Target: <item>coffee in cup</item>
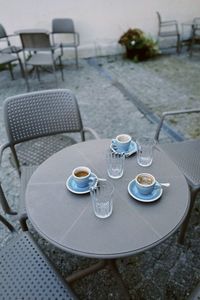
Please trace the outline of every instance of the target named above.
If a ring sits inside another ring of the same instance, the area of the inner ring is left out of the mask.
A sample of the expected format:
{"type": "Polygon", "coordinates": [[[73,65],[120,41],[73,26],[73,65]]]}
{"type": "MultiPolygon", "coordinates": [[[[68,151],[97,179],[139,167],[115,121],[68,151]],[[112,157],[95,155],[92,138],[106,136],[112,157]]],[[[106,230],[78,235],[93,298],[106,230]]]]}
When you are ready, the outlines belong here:
{"type": "Polygon", "coordinates": [[[149,194],[153,191],[156,181],[154,176],[148,173],[141,173],[137,175],[135,179],[136,185],[136,186],[138,190],[141,194],[149,194]]]}
{"type": "Polygon", "coordinates": [[[129,148],[131,142],[131,138],[132,139],[130,135],[126,134],[122,134],[118,135],[115,139],[115,143],[117,147],[120,151],[127,151],[129,148]]]}
{"type": "Polygon", "coordinates": [[[72,173],[73,178],[76,183],[78,187],[87,187],[89,184],[89,179],[91,174],[91,170],[88,167],[82,166],[75,168],[72,173]]]}

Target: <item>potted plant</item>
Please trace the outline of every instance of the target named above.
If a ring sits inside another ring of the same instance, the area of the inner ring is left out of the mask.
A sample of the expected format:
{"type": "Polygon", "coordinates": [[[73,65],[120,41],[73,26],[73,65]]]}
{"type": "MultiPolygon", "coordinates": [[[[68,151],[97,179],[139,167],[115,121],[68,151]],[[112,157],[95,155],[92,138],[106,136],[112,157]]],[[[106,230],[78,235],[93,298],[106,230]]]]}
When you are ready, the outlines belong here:
{"type": "Polygon", "coordinates": [[[158,54],[159,53],[159,49],[156,41],[155,41],[150,37],[146,36],[142,30],[135,28],[137,29],[131,29],[131,28],[121,36],[118,42],[126,48],[126,57],[130,59],[133,59],[135,62],[140,61],[146,60],[158,54]]]}

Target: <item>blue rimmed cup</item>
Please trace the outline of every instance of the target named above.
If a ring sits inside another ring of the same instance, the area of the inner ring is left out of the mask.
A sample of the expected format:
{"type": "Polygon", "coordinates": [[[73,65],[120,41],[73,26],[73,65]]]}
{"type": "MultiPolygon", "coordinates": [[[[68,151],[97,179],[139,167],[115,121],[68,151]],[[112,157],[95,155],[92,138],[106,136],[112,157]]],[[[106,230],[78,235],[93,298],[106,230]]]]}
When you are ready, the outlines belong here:
{"type": "Polygon", "coordinates": [[[78,167],[76,167],[72,172],[73,179],[76,183],[78,187],[83,188],[89,186],[90,180],[91,171],[88,167],[82,166],[78,167]]]}
{"type": "Polygon", "coordinates": [[[116,145],[118,150],[121,151],[128,151],[132,139],[130,135],[126,134],[121,134],[117,136],[114,140],[115,145],[116,145]]]}
{"type": "Polygon", "coordinates": [[[148,173],[141,173],[137,175],[135,179],[136,186],[139,192],[142,194],[146,195],[152,193],[153,190],[155,186],[156,181],[154,176],[148,173]]]}

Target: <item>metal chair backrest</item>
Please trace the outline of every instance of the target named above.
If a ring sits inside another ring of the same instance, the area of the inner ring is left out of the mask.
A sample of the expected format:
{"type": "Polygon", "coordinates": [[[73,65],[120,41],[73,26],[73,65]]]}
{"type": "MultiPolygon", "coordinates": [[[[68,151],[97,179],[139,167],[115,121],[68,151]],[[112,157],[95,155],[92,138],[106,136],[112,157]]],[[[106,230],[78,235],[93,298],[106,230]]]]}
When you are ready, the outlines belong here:
{"type": "Polygon", "coordinates": [[[76,98],[70,90],[64,89],[57,89],[53,90],[47,90],[18,95],[7,98],[4,103],[4,116],[6,129],[10,144],[14,145],[25,141],[44,136],[52,135],[60,133],[78,132],[82,133],[83,127],[79,109],[76,98]]]}
{"type": "Polygon", "coordinates": [[[161,16],[159,12],[156,12],[158,19],[159,27],[161,24],[161,16]]]}
{"type": "Polygon", "coordinates": [[[75,30],[73,20],[69,18],[56,18],[58,19],[53,19],[52,24],[52,33],[73,33],[71,34],[75,33],[75,30]]]}
{"type": "Polygon", "coordinates": [[[4,118],[8,139],[8,145],[11,149],[17,166],[19,167],[19,160],[14,146],[22,142],[28,141],[36,138],[65,133],[77,132],[80,133],[82,141],[85,139],[81,117],[77,101],[75,97],[71,91],[66,89],[56,89],[54,90],[49,90],[29,93],[10,97],[5,100],[4,105],[4,118]]]}
{"type": "Polygon", "coordinates": [[[51,46],[49,34],[45,32],[21,32],[19,33],[21,40],[24,51],[25,50],[31,51],[36,50],[44,50],[44,51],[52,49],[51,48],[51,46]]]}

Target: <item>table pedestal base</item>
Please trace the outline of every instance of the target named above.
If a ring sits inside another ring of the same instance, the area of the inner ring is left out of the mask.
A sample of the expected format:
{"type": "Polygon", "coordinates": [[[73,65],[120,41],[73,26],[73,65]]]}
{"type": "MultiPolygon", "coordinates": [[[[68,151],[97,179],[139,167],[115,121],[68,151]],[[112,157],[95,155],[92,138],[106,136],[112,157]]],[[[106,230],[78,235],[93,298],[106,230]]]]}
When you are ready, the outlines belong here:
{"type": "Polygon", "coordinates": [[[90,274],[98,271],[107,267],[112,272],[116,279],[122,292],[123,292],[124,297],[123,299],[131,300],[129,299],[131,298],[128,292],[128,290],[124,283],[118,270],[117,264],[115,259],[109,259],[107,260],[102,260],[95,264],[85,269],[78,271],[73,274],[66,277],[66,279],[68,283],[71,283],[86,276],[90,274]]]}

